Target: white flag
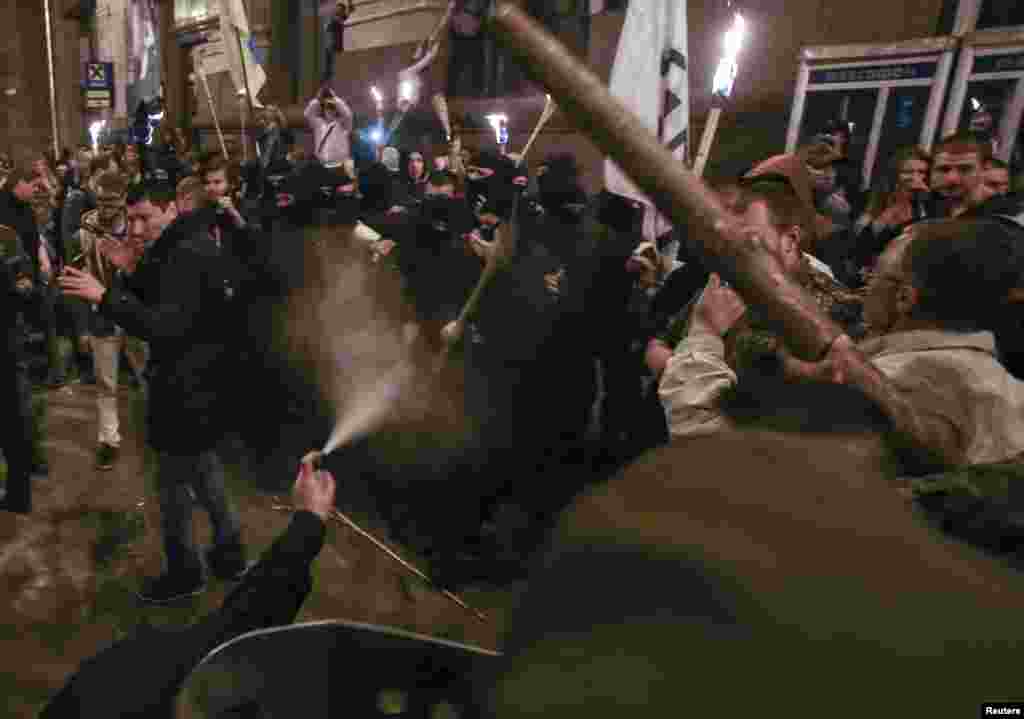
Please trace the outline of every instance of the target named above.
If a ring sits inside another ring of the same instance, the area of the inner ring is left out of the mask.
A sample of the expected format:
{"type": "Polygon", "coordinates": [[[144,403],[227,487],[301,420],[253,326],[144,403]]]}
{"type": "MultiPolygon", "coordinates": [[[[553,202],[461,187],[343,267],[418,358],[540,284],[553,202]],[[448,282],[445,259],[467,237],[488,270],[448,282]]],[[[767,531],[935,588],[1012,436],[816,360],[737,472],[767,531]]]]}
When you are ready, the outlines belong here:
{"type": "Polygon", "coordinates": [[[219,30],[210,30],[207,42],[197,46],[193,51],[194,63],[196,71],[208,76],[222,72],[229,72],[230,68],[223,33],[219,30]]]}
{"type": "Polygon", "coordinates": [[[220,0],[220,28],[223,36],[225,54],[233,83],[238,90],[244,91],[247,81],[254,106],[260,106],[257,96],[266,82],[266,77],[262,67],[256,63],[249,46],[250,36],[249,26],[243,5],[241,0],[220,0]],[[243,57],[246,69],[243,75],[243,57]],[[241,42],[241,54],[239,50],[239,38],[241,42]]]}
{"type": "MultiPolygon", "coordinates": [[[[611,93],[627,105],[682,163],[688,158],[688,135],[689,101],[687,66],[687,3],[683,0],[650,0],[639,2],[629,2],[626,20],[620,37],[610,82],[611,93]]],[[[610,158],[605,161],[605,185],[607,190],[642,202],[649,208],[645,220],[645,236],[651,240],[671,227],[663,218],[657,218],[651,202],[610,158]]]]}

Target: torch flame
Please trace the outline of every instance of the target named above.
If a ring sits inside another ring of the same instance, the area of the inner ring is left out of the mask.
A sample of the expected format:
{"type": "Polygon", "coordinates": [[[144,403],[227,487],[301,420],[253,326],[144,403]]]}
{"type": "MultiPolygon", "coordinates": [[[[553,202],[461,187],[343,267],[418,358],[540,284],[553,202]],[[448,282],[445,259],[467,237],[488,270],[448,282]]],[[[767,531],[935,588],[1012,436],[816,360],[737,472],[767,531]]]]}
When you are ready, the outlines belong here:
{"type": "Polygon", "coordinates": [[[731,94],[734,82],[738,72],[737,58],[741,50],[745,34],[745,22],[741,14],[737,12],[734,16],[733,25],[724,35],[724,53],[717,67],[713,80],[713,93],[722,97],[727,97],[731,94]]]}
{"type": "Polygon", "coordinates": [[[405,80],[400,83],[399,90],[400,99],[411,102],[415,94],[415,88],[412,80],[405,80]]]}
{"type": "Polygon", "coordinates": [[[502,131],[503,127],[508,121],[508,116],[502,113],[495,114],[486,115],[487,122],[494,128],[497,143],[501,145],[502,137],[502,131]]]}
{"type": "Polygon", "coordinates": [[[98,140],[106,124],[106,121],[95,121],[89,125],[89,133],[92,140],[93,149],[94,153],[98,151],[98,140]]]}

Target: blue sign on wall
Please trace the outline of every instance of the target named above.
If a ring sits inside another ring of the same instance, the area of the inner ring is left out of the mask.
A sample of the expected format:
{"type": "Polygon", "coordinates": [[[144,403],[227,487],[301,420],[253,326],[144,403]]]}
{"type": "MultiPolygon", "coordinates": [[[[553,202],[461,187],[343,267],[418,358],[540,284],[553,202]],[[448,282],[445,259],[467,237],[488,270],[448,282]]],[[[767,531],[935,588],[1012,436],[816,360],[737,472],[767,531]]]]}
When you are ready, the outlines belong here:
{"type": "Polygon", "coordinates": [[[114,86],[113,63],[86,63],[85,74],[85,106],[87,110],[99,110],[108,109],[113,106],[113,92],[114,86]]]}
{"type": "Polygon", "coordinates": [[[114,86],[113,77],[113,63],[87,63],[85,76],[86,80],[85,85],[87,89],[94,90],[106,89],[112,90],[114,86]]]}
{"type": "Polygon", "coordinates": [[[815,70],[811,70],[809,81],[811,85],[857,83],[861,84],[870,83],[880,83],[903,80],[915,80],[928,79],[935,76],[937,69],[937,62],[918,62],[886,65],[830,68],[815,70]]]}

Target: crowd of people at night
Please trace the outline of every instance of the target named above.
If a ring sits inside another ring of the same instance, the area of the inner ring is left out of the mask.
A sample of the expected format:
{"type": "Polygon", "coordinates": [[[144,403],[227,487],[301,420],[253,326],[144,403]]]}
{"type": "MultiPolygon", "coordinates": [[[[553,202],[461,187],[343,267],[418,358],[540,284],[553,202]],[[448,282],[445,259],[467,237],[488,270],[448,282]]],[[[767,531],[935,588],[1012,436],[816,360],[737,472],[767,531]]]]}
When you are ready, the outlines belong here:
{"type": "Polygon", "coordinates": [[[32,482],[49,472],[32,398],[79,385],[96,385],[95,468],[104,472],[118,466],[124,422],[117,395],[125,385],[146,404],[145,444],[155,457],[165,569],[138,588],[143,603],[168,603],[196,596],[213,580],[239,584],[218,614],[183,636],[117,645],[107,660],[89,664],[62,690],[44,716],[92,715],[84,707],[111,708],[107,676],[166,641],[166,660],[153,663],[152,682],[119,694],[124,716],[139,716],[169,700],[189,668],[214,646],[249,629],[291,622],[310,589],[309,568],[324,540],[324,523],[335,501],[335,475],[372,474],[368,493],[397,538],[423,554],[446,586],[518,576],[572,500],[662,446],[738,432],[752,424],[792,433],[870,435],[885,447],[896,477],[924,476],[965,466],[1012,462],[1024,455],[1024,209],[1007,164],[994,157],[990,139],[967,131],[894,153],[866,194],[848,163],[849,134],[839,125],[819,129],[795,153],[750,159],[750,170],[713,190],[780,272],[804,288],[844,333],[835,345],[857,344],[877,374],[865,390],[830,353],[810,362],[787,346],[784,329],[742,298],[685,226],[645,238],[643,206],[623,196],[585,193],[579,162],[569,153],[523,159],[501,147],[430,154],[435,146],[385,146],[368,159],[354,157],[353,113],[343,99],[325,89],[305,108],[311,146],[298,144],[277,107],[260,108],[257,159],[241,161],[238,144],[193,148],[184,132],[159,127],[152,143],[81,146],[22,166],[0,157],[0,237],[3,241],[4,407],[5,512],[32,513],[32,482]],[[233,434],[254,451],[276,446],[282,425],[312,414],[307,447],[322,446],[332,420],[319,388],[275,349],[282,307],[335,264],[354,263],[400,288],[404,302],[396,312],[411,352],[421,359],[454,352],[440,379],[459,390],[473,427],[471,440],[396,469],[360,441],[340,452],[323,473],[300,472],[293,494],[298,511],[287,531],[255,566],[245,550],[245,527],[229,499],[220,447],[233,434]],[[190,519],[196,503],[209,514],[214,536],[208,548],[194,546],[190,519]],[[497,252],[504,260],[468,319],[459,314],[497,252]],[[506,536],[497,515],[511,506],[526,528],[506,536]],[[514,255],[502,245],[506,230],[516,238],[514,255]],[[432,473],[432,481],[416,483],[409,473],[432,473]]]}

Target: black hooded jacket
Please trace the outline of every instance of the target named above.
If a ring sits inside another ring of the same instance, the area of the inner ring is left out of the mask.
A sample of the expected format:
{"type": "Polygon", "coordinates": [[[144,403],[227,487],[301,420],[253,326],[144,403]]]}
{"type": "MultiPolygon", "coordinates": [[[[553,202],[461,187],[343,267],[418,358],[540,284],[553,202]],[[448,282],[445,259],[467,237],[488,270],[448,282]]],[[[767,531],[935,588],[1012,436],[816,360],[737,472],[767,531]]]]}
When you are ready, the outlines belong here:
{"type": "Polygon", "coordinates": [[[31,206],[27,203],[20,200],[9,190],[0,190],[0,225],[5,225],[13,229],[17,234],[21,252],[32,262],[37,280],[39,271],[38,262],[38,251],[40,243],[39,233],[31,206]]]}
{"type": "Polygon", "coordinates": [[[220,249],[210,236],[210,228],[224,219],[211,207],[181,216],[167,228],[133,276],[126,281],[116,281],[103,297],[99,310],[131,334],[151,342],[153,373],[150,389],[148,442],[157,450],[180,454],[194,454],[210,448],[220,440],[237,397],[235,390],[242,383],[249,344],[248,306],[253,299],[272,291],[273,279],[266,267],[266,255],[257,235],[246,230],[223,231],[220,249]]]}

